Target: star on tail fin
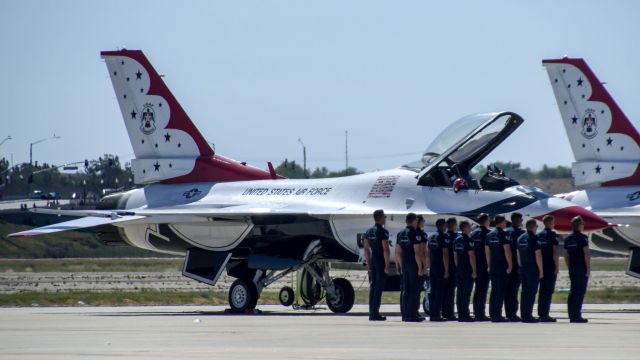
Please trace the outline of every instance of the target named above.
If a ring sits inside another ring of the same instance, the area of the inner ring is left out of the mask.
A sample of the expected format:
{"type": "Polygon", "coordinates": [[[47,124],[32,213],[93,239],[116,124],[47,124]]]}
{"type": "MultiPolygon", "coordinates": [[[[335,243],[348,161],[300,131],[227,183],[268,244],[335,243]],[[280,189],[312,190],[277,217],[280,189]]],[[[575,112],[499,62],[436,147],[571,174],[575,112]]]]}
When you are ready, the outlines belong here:
{"type": "Polygon", "coordinates": [[[616,186],[640,184],[640,135],[583,59],[573,58],[557,59],[543,60],[543,65],[547,70],[568,137],[576,160],[572,165],[572,173],[577,186],[616,186]]]}

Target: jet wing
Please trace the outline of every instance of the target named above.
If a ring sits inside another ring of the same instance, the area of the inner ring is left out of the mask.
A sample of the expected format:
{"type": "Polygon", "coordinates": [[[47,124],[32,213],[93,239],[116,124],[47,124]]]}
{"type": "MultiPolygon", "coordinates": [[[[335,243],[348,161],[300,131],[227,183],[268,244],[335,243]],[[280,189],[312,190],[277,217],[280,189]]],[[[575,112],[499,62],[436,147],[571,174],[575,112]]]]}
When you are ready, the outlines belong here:
{"type": "Polygon", "coordinates": [[[8,237],[25,237],[48,234],[65,231],[69,231],[99,226],[133,221],[145,218],[145,216],[135,215],[130,215],[126,216],[120,216],[115,218],[109,217],[105,217],[89,216],[60,223],[32,229],[16,233],[9,234],[8,237]]]}
{"type": "MultiPolygon", "coordinates": [[[[327,220],[334,215],[370,215],[375,209],[365,206],[338,204],[327,204],[317,205],[284,203],[280,204],[269,203],[262,206],[258,203],[233,205],[229,204],[208,204],[198,208],[190,207],[146,208],[127,210],[72,210],[38,209],[36,212],[69,216],[77,216],[81,218],[73,220],[11,234],[10,237],[23,237],[40,235],[66,231],[70,231],[104,225],[114,225],[144,219],[148,222],[159,223],[180,223],[198,221],[193,218],[218,218],[235,220],[253,216],[284,215],[305,215],[327,220]]],[[[385,214],[394,215],[406,214],[406,211],[389,211],[385,210],[385,214]]],[[[423,215],[431,215],[429,212],[423,215]]]]}
{"type": "MultiPolygon", "coordinates": [[[[376,208],[351,204],[335,203],[317,205],[289,203],[261,203],[244,204],[203,204],[197,207],[191,206],[162,207],[156,208],[144,208],[125,210],[69,210],[47,209],[34,209],[29,211],[57,215],[95,218],[96,226],[110,223],[109,219],[115,223],[120,222],[126,219],[153,218],[159,218],[176,217],[175,222],[181,222],[191,217],[223,217],[234,218],[259,215],[305,215],[323,218],[332,215],[370,215],[376,208]],[[104,224],[97,219],[106,219],[104,224]]],[[[406,214],[406,211],[400,211],[384,210],[389,215],[406,214]]]]}
{"type": "MultiPolygon", "coordinates": [[[[369,215],[378,208],[363,206],[340,204],[328,204],[316,205],[288,203],[278,204],[271,203],[262,205],[253,203],[251,204],[246,204],[227,206],[204,207],[200,208],[187,207],[183,208],[178,207],[166,208],[139,209],[132,212],[132,214],[150,217],[169,215],[178,216],[225,217],[238,217],[262,215],[305,215],[323,218],[333,215],[359,215],[364,214],[369,215]]],[[[394,212],[385,210],[385,213],[392,214],[396,214],[394,212]]],[[[406,211],[402,212],[398,211],[397,214],[406,214],[406,211]]]]}

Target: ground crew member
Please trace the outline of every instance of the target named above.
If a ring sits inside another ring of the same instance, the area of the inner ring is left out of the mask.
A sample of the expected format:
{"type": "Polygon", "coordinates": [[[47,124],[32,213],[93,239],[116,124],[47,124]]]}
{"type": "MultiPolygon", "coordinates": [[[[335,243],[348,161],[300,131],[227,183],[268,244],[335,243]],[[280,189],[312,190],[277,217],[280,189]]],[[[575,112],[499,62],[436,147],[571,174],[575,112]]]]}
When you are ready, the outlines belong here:
{"type": "Polygon", "coordinates": [[[418,300],[419,294],[419,280],[422,270],[418,267],[419,259],[420,245],[417,239],[417,215],[413,213],[409,213],[406,217],[406,228],[402,230],[397,234],[396,259],[396,263],[402,274],[402,283],[403,287],[401,304],[402,308],[401,310],[403,318],[402,321],[409,322],[419,322],[425,319],[418,316],[418,312],[419,304],[418,300]]]}
{"type": "Polygon", "coordinates": [[[535,219],[529,219],[526,224],[526,232],[517,239],[518,252],[517,256],[522,284],[522,292],[520,308],[520,312],[522,319],[521,321],[525,323],[534,323],[539,322],[539,318],[534,318],[532,314],[539,282],[544,273],[540,245],[536,233],[538,226],[535,219]]]}
{"type": "Polygon", "coordinates": [[[566,264],[569,270],[570,282],[571,282],[567,305],[570,322],[575,323],[585,323],[589,321],[582,317],[581,311],[583,302],[585,296],[590,275],[591,263],[590,253],[588,241],[588,237],[582,233],[584,230],[584,221],[580,216],[576,216],[571,221],[573,232],[565,238],[564,247],[564,256],[566,264]]]}
{"type": "Polygon", "coordinates": [[[449,321],[453,321],[457,320],[454,311],[456,280],[456,267],[454,262],[453,249],[453,244],[458,235],[458,226],[456,218],[452,217],[447,219],[447,245],[449,256],[448,278],[444,281],[444,293],[442,311],[443,318],[449,321]]]}
{"type": "Polygon", "coordinates": [[[429,306],[430,321],[445,321],[442,317],[442,307],[444,284],[445,279],[449,277],[448,269],[449,257],[449,251],[445,244],[446,236],[446,221],[443,219],[437,219],[436,224],[437,232],[430,236],[428,244],[430,264],[429,273],[431,286],[429,306]]]}
{"type": "MultiPolygon", "coordinates": [[[[420,253],[418,254],[421,261],[420,267],[421,269],[421,273],[419,281],[418,304],[418,308],[420,308],[420,295],[424,288],[424,282],[428,274],[427,248],[428,240],[428,236],[424,229],[425,223],[426,221],[422,215],[418,215],[417,235],[417,239],[419,244],[420,253]]],[[[419,318],[424,318],[420,315],[418,315],[419,318]]]]}
{"type": "Polygon", "coordinates": [[[456,303],[458,314],[458,321],[463,322],[473,322],[474,320],[470,315],[469,308],[471,293],[473,286],[473,282],[476,277],[476,258],[474,248],[474,241],[470,238],[471,226],[468,221],[462,221],[460,224],[461,233],[454,242],[454,261],[456,265],[457,287],[456,303]]]}
{"type": "Polygon", "coordinates": [[[485,313],[487,293],[489,284],[488,266],[485,251],[485,243],[487,234],[490,232],[489,226],[491,220],[488,214],[483,213],[478,216],[479,227],[473,230],[470,236],[474,242],[474,246],[476,261],[476,271],[477,275],[475,279],[475,286],[473,300],[474,317],[475,321],[486,321],[490,320],[485,313]]]}
{"type": "Polygon", "coordinates": [[[373,214],[375,225],[366,231],[364,241],[364,253],[370,280],[369,305],[369,320],[374,321],[382,321],[387,320],[385,316],[380,315],[379,311],[381,302],[382,293],[384,288],[386,277],[389,273],[389,233],[384,227],[386,221],[386,217],[383,210],[376,210],[373,214]]]}
{"type": "Polygon", "coordinates": [[[513,268],[508,280],[505,297],[505,312],[508,320],[514,322],[520,322],[521,318],[517,316],[518,308],[518,294],[521,282],[519,273],[517,260],[518,246],[517,239],[526,232],[522,228],[523,218],[522,214],[515,212],[511,214],[511,226],[506,229],[507,237],[509,240],[512,254],[513,268]]]}
{"type": "Polygon", "coordinates": [[[554,230],[555,224],[555,218],[551,215],[547,215],[543,218],[544,230],[538,234],[538,239],[540,243],[543,265],[543,276],[540,281],[540,285],[538,299],[538,315],[541,322],[556,322],[556,319],[550,316],[550,308],[558,272],[559,272],[559,260],[558,237],[554,230]]]}
{"type": "Polygon", "coordinates": [[[491,282],[490,303],[490,317],[492,322],[505,322],[509,321],[503,317],[502,313],[508,277],[512,270],[512,254],[509,241],[505,234],[506,221],[505,217],[501,215],[497,215],[494,219],[495,228],[487,234],[485,249],[491,282]]]}

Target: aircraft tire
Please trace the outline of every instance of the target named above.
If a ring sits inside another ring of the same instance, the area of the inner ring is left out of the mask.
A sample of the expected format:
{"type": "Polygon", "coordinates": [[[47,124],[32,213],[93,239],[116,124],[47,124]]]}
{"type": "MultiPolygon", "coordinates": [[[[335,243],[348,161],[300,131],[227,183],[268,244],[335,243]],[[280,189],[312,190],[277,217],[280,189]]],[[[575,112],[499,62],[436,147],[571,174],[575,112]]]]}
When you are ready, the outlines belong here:
{"type": "Polygon", "coordinates": [[[232,312],[241,313],[255,308],[258,300],[258,292],[253,282],[242,280],[244,279],[236,279],[232,284],[229,290],[229,295],[228,299],[232,312]]]}
{"type": "Polygon", "coordinates": [[[425,315],[430,316],[429,305],[429,294],[425,292],[422,305],[425,315]]]}
{"type": "Polygon", "coordinates": [[[327,304],[330,310],[335,313],[346,313],[351,310],[354,304],[355,300],[355,292],[351,283],[347,280],[343,278],[333,278],[333,284],[335,288],[336,295],[335,298],[327,296],[327,304]]]}
{"type": "Polygon", "coordinates": [[[430,283],[430,279],[426,278],[423,283],[424,295],[424,296],[422,304],[423,310],[426,316],[430,316],[430,304],[429,300],[431,289],[430,283]]]}
{"type": "Polygon", "coordinates": [[[295,296],[294,291],[291,287],[287,286],[285,286],[280,290],[278,298],[282,306],[288,307],[292,305],[294,301],[295,296]]]}

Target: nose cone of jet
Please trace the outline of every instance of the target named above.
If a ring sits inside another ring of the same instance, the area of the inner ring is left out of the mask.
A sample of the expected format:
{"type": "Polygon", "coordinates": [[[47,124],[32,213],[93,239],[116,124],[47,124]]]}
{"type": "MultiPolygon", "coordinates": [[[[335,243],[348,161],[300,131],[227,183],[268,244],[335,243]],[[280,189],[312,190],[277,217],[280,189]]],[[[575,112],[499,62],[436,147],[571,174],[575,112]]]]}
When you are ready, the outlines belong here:
{"type": "MultiPolygon", "coordinates": [[[[594,213],[586,209],[579,206],[570,206],[562,208],[553,211],[547,214],[554,216],[557,231],[569,232],[572,231],[571,219],[578,215],[581,216],[585,224],[585,231],[596,231],[611,226],[607,221],[594,213]]],[[[542,221],[544,215],[535,218],[542,221]]]]}

